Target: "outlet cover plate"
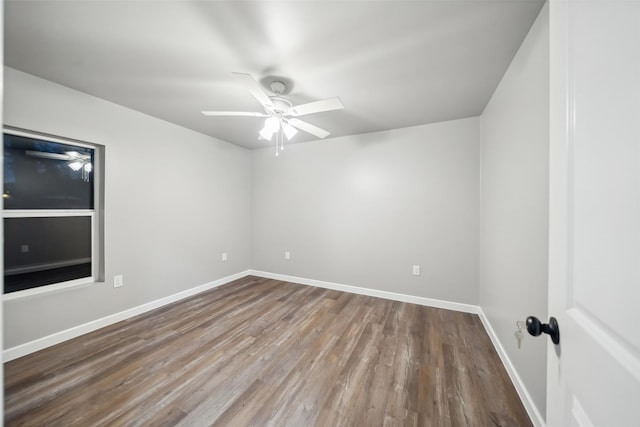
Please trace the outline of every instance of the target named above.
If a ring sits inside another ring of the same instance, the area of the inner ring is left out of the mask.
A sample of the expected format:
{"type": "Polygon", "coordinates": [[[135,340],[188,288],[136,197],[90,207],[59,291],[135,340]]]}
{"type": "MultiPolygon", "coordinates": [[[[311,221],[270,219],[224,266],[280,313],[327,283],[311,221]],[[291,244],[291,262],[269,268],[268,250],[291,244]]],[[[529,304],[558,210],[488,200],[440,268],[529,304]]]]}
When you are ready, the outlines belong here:
{"type": "Polygon", "coordinates": [[[121,275],[115,275],[114,278],[113,284],[114,288],[120,287],[123,286],[123,276],[121,275]]]}

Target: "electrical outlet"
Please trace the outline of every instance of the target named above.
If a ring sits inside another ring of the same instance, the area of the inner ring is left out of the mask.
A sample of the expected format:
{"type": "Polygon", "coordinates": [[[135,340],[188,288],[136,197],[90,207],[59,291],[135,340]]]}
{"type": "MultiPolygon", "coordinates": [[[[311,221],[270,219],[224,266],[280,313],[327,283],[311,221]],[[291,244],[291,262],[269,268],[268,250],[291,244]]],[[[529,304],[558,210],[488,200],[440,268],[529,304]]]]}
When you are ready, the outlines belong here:
{"type": "Polygon", "coordinates": [[[290,258],[290,253],[289,251],[285,251],[285,252],[284,256],[286,260],[289,260],[290,258]]]}
{"type": "Polygon", "coordinates": [[[123,276],[121,275],[115,275],[114,278],[113,284],[114,288],[120,287],[123,286],[123,276]]]}
{"type": "Polygon", "coordinates": [[[413,275],[418,276],[420,275],[420,266],[418,265],[413,265],[412,272],[413,275]]]}
{"type": "Polygon", "coordinates": [[[223,261],[227,261],[227,254],[225,251],[223,254],[222,252],[221,259],[223,261]]]}

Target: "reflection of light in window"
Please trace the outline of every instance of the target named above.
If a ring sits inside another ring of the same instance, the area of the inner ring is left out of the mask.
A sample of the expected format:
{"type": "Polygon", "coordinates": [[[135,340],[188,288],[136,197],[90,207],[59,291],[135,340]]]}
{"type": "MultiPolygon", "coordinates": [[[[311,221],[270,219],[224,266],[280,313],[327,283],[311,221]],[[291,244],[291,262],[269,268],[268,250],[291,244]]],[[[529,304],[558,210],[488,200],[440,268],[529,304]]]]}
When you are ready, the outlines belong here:
{"type": "Polygon", "coordinates": [[[83,166],[82,162],[76,161],[74,162],[68,164],[68,165],[72,170],[76,171],[80,170],[83,166]]]}
{"type": "Polygon", "coordinates": [[[65,155],[70,163],[67,165],[74,171],[78,171],[82,169],[82,179],[85,181],[89,181],[89,175],[92,170],[91,157],[85,154],[81,154],[76,151],[66,151],[65,155]]]}

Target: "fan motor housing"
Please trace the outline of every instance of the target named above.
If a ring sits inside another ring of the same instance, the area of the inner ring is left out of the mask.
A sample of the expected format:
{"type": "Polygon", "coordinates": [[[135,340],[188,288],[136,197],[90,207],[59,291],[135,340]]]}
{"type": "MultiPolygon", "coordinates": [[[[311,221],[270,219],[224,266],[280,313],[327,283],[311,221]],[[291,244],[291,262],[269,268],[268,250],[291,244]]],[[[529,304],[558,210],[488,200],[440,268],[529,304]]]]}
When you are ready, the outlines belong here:
{"type": "Polygon", "coordinates": [[[271,82],[270,87],[273,93],[277,94],[281,94],[285,92],[286,86],[282,81],[275,81],[271,82]]]}
{"type": "Polygon", "coordinates": [[[275,96],[277,97],[270,97],[274,105],[274,112],[279,113],[284,113],[292,106],[291,102],[283,98],[279,97],[275,96]]]}

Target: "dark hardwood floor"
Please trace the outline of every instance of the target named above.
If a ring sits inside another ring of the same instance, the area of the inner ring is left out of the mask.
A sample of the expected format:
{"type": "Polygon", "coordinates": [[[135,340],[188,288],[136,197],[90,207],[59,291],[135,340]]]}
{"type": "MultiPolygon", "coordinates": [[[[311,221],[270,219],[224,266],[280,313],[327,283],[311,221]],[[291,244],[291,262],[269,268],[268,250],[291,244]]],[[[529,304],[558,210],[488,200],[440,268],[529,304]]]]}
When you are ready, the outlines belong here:
{"type": "Polygon", "coordinates": [[[526,426],[532,425],[478,317],[474,315],[249,276],[196,296],[110,326],[5,364],[5,426],[117,426],[121,425],[256,426],[526,426]]]}

